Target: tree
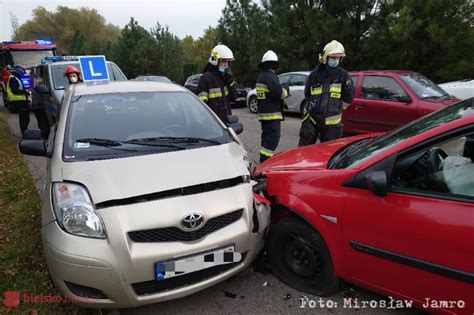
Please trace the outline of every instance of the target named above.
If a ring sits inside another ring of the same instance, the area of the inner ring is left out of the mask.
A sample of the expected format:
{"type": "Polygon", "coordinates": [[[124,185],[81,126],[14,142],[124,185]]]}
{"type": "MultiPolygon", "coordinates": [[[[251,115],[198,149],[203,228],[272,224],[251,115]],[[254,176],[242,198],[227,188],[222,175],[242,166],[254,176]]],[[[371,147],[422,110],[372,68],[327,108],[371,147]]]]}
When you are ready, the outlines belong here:
{"type": "Polygon", "coordinates": [[[19,27],[14,33],[14,39],[21,40],[31,40],[43,38],[47,38],[51,39],[56,43],[58,50],[65,52],[71,53],[71,49],[70,45],[73,44],[72,50],[78,51],[78,33],[81,32],[85,42],[84,47],[91,48],[102,54],[106,53],[105,48],[110,43],[114,43],[118,38],[120,34],[120,29],[112,24],[106,22],[104,18],[94,9],[83,8],[77,9],[73,9],[62,6],[58,6],[55,12],[51,12],[40,6],[33,11],[33,19],[26,22],[19,27]]]}
{"type": "Polygon", "coordinates": [[[157,50],[155,60],[158,66],[158,74],[166,75],[172,80],[178,82],[182,82],[184,59],[184,55],[182,43],[178,37],[169,32],[168,26],[162,27],[158,21],[156,25],[151,31],[151,33],[156,43],[157,50]]]}
{"type": "Polygon", "coordinates": [[[157,54],[156,55],[157,46],[151,34],[138,24],[138,22],[132,17],[130,21],[122,30],[120,40],[118,41],[112,46],[111,57],[119,66],[128,78],[133,78],[139,75],[143,75],[155,73],[159,68],[156,62],[157,54]]]}

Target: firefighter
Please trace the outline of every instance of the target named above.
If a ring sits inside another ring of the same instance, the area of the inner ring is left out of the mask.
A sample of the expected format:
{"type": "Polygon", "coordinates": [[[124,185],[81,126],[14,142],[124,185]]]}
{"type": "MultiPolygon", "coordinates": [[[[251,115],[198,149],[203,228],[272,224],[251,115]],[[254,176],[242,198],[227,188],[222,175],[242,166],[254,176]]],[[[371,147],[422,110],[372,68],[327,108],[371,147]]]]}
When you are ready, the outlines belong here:
{"type": "Polygon", "coordinates": [[[234,59],[233,52],[225,45],[219,44],[212,49],[209,61],[204,70],[202,75],[199,80],[198,85],[198,97],[210,107],[214,112],[224,123],[228,124],[227,116],[231,114],[230,98],[235,98],[236,94],[235,83],[232,77],[232,73],[229,66],[234,59]]]}
{"type": "Polygon", "coordinates": [[[76,84],[83,81],[82,80],[80,76],[80,74],[81,74],[79,70],[72,66],[68,66],[64,72],[64,77],[65,75],[68,79],[69,84],[76,84]]]}
{"type": "Polygon", "coordinates": [[[282,87],[275,73],[275,71],[278,66],[278,58],[275,52],[269,49],[263,56],[259,67],[261,71],[258,76],[256,82],[256,88],[258,104],[258,118],[261,123],[262,134],[261,135],[260,163],[273,156],[275,150],[279,143],[281,132],[281,122],[284,118],[282,112],[285,105],[283,99],[288,97],[288,91],[282,87]]]}
{"type": "Polygon", "coordinates": [[[22,134],[27,130],[30,120],[29,114],[28,99],[28,93],[23,84],[21,78],[27,73],[24,67],[20,65],[15,65],[12,75],[8,77],[6,89],[7,100],[9,104],[11,110],[18,110],[19,114],[19,123],[22,134]]]}
{"type": "Polygon", "coordinates": [[[303,116],[300,134],[299,146],[304,146],[316,143],[318,137],[322,143],[342,137],[342,112],[349,106],[353,99],[353,85],[349,73],[340,66],[342,60],[345,56],[345,51],[343,45],[334,39],[324,47],[322,55],[318,55],[320,63],[310,74],[305,85],[305,98],[307,102],[305,108],[305,113],[303,116]]]}

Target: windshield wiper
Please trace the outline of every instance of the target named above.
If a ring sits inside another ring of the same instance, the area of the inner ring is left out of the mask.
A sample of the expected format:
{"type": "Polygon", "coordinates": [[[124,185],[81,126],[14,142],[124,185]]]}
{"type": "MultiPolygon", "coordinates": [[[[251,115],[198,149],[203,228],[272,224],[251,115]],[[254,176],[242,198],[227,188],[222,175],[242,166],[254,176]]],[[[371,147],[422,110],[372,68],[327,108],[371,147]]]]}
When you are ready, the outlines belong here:
{"type": "Polygon", "coordinates": [[[121,141],[111,140],[112,139],[96,138],[82,138],[77,140],[76,141],[76,142],[87,143],[99,146],[111,147],[114,146],[120,146],[122,145],[121,141]]]}
{"type": "Polygon", "coordinates": [[[442,97],[443,96],[430,95],[432,96],[427,96],[420,98],[423,99],[433,99],[431,98],[437,99],[442,97]]]}
{"type": "Polygon", "coordinates": [[[328,165],[328,167],[331,169],[336,167],[340,164],[350,155],[358,149],[372,140],[374,139],[372,138],[367,138],[355,142],[349,145],[341,151],[334,158],[333,157],[328,165]]]}
{"type": "Polygon", "coordinates": [[[138,142],[147,142],[166,141],[178,143],[191,143],[206,142],[214,144],[222,144],[219,141],[202,138],[192,137],[154,137],[150,138],[139,138],[126,141],[127,143],[131,141],[133,141],[133,143],[138,142]]]}
{"type": "Polygon", "coordinates": [[[92,144],[92,145],[105,147],[116,150],[131,152],[137,152],[137,150],[130,149],[118,148],[117,147],[121,146],[123,142],[115,140],[102,138],[82,138],[74,141],[76,142],[85,143],[92,144]]]}

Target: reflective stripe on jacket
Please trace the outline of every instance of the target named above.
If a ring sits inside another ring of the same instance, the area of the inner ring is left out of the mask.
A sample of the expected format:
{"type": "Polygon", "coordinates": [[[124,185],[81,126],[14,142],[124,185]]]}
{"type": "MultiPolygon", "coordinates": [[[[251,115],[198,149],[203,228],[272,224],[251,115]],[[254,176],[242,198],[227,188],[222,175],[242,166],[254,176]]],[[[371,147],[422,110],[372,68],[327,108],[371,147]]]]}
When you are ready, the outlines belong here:
{"type": "Polygon", "coordinates": [[[198,84],[198,97],[210,107],[225,124],[227,121],[227,116],[232,114],[231,113],[230,99],[236,96],[235,85],[231,82],[227,82],[227,79],[218,71],[216,67],[212,67],[209,71],[204,72],[200,78],[198,84]]]}
{"type": "Polygon", "coordinates": [[[258,112],[257,116],[260,121],[279,120],[283,120],[282,107],[282,98],[288,95],[282,87],[275,73],[269,70],[264,70],[259,73],[256,82],[256,89],[258,105],[258,112]]]}
{"type": "Polygon", "coordinates": [[[352,102],[354,93],[352,81],[348,72],[340,67],[334,68],[329,68],[324,64],[320,64],[316,69],[311,72],[305,86],[305,97],[308,101],[308,114],[303,117],[303,121],[310,119],[313,124],[317,124],[325,126],[329,126],[340,125],[342,121],[342,111],[352,102]]]}
{"type": "Polygon", "coordinates": [[[7,83],[6,92],[7,99],[9,102],[20,101],[27,101],[28,99],[26,95],[25,93],[24,95],[24,88],[21,82],[18,78],[13,75],[11,75],[8,79],[7,83]],[[18,82],[18,90],[23,93],[21,94],[14,94],[11,86],[12,82],[10,81],[15,80],[18,82]]]}

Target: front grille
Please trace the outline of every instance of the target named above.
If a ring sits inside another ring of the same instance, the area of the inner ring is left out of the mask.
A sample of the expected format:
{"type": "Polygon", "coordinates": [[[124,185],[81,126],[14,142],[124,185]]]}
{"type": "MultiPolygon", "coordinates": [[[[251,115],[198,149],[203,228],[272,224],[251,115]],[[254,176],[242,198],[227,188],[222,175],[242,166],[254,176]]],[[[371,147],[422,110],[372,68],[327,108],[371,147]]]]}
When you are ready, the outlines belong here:
{"type": "Polygon", "coordinates": [[[246,254],[247,253],[243,253],[241,262],[237,262],[230,264],[220,265],[197,271],[179,276],[174,277],[158,281],[154,280],[131,284],[136,294],[141,296],[142,295],[158,293],[163,291],[170,290],[194,284],[200,282],[218,275],[235,267],[244,261],[246,254]]]}
{"type": "Polygon", "coordinates": [[[176,227],[170,227],[147,230],[129,232],[128,234],[131,240],[135,242],[162,242],[183,241],[185,242],[194,241],[218,230],[238,220],[242,215],[244,209],[241,209],[216,217],[209,219],[201,229],[194,231],[184,231],[176,227]]]}

